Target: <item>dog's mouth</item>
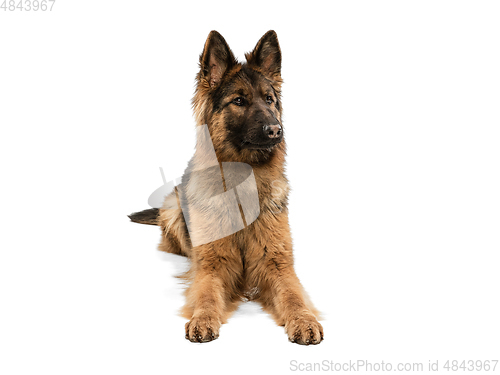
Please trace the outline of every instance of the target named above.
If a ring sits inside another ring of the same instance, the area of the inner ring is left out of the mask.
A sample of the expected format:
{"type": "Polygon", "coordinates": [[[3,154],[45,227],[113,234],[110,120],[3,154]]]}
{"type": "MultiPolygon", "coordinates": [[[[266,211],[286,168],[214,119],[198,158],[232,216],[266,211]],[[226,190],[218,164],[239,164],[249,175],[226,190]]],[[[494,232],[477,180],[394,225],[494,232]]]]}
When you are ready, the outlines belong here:
{"type": "Polygon", "coordinates": [[[280,139],[279,141],[270,143],[254,143],[247,141],[243,141],[241,145],[242,149],[262,150],[266,150],[270,151],[275,147],[282,141],[280,139]]]}

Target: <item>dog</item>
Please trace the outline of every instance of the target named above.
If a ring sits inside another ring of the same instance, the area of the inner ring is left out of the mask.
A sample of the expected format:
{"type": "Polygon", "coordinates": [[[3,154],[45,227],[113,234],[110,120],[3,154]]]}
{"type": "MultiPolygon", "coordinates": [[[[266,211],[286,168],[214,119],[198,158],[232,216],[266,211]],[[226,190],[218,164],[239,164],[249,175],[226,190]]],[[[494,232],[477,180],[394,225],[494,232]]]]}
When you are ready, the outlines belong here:
{"type": "Polygon", "coordinates": [[[186,303],[180,313],[189,320],[185,326],[185,338],[193,342],[209,342],[219,337],[219,330],[241,301],[249,300],[258,302],[286,332],[291,342],[305,345],[318,344],[324,339],[323,328],[318,321],[319,313],[311,302],[294,271],[292,247],[287,208],[289,187],[284,168],[286,150],[282,120],[281,79],[281,51],[276,32],[270,29],[258,42],[253,50],[245,54],[246,62],[238,62],[225,40],[217,31],[210,31],[199,60],[200,70],[196,78],[196,88],[192,103],[198,129],[205,125],[206,131],[198,137],[195,154],[189,163],[180,185],[166,197],[162,208],[145,210],[128,216],[135,222],[160,226],[162,230],[160,250],[190,258],[190,270],[183,276],[187,282],[186,303]],[[234,199],[232,208],[226,205],[228,199],[234,199]]]}

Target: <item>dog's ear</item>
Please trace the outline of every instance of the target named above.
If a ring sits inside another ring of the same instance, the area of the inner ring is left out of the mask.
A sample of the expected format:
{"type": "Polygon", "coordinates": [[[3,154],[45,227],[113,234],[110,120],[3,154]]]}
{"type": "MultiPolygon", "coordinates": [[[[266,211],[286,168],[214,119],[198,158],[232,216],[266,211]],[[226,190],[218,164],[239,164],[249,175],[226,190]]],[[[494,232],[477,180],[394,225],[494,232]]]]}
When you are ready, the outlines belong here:
{"type": "Polygon", "coordinates": [[[281,76],[281,52],[276,32],[274,30],[270,30],[260,39],[252,52],[245,54],[248,64],[255,66],[261,69],[263,73],[272,76],[281,76]]]}
{"type": "Polygon", "coordinates": [[[233,54],[225,40],[217,31],[213,30],[210,33],[206,41],[203,52],[200,56],[200,77],[206,80],[212,88],[217,86],[220,82],[226,71],[232,68],[237,62],[233,54]]]}

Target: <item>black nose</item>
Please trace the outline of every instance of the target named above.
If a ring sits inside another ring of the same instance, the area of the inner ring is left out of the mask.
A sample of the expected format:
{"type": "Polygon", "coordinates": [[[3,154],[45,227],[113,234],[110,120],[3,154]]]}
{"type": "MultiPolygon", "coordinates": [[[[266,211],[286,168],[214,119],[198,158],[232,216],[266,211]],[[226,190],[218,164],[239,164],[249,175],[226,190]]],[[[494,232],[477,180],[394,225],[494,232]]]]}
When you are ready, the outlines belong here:
{"type": "Polygon", "coordinates": [[[281,125],[266,125],[263,127],[264,133],[264,134],[270,138],[280,138],[282,135],[282,129],[281,125]]]}

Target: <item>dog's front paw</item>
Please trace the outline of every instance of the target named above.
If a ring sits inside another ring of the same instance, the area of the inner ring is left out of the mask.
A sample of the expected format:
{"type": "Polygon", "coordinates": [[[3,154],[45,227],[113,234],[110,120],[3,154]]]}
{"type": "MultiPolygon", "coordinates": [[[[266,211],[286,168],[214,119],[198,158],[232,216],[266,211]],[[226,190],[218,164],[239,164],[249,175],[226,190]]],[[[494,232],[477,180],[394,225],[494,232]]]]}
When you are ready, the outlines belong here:
{"type": "Polygon", "coordinates": [[[312,345],[319,344],[324,338],[322,326],[312,314],[305,314],[292,319],[286,323],[285,328],[288,335],[289,341],[299,344],[304,345],[312,345]]]}
{"type": "Polygon", "coordinates": [[[202,343],[211,341],[217,339],[219,336],[220,321],[209,316],[199,316],[197,317],[193,317],[190,321],[186,323],[185,328],[186,333],[185,338],[193,342],[198,342],[202,343]]]}

